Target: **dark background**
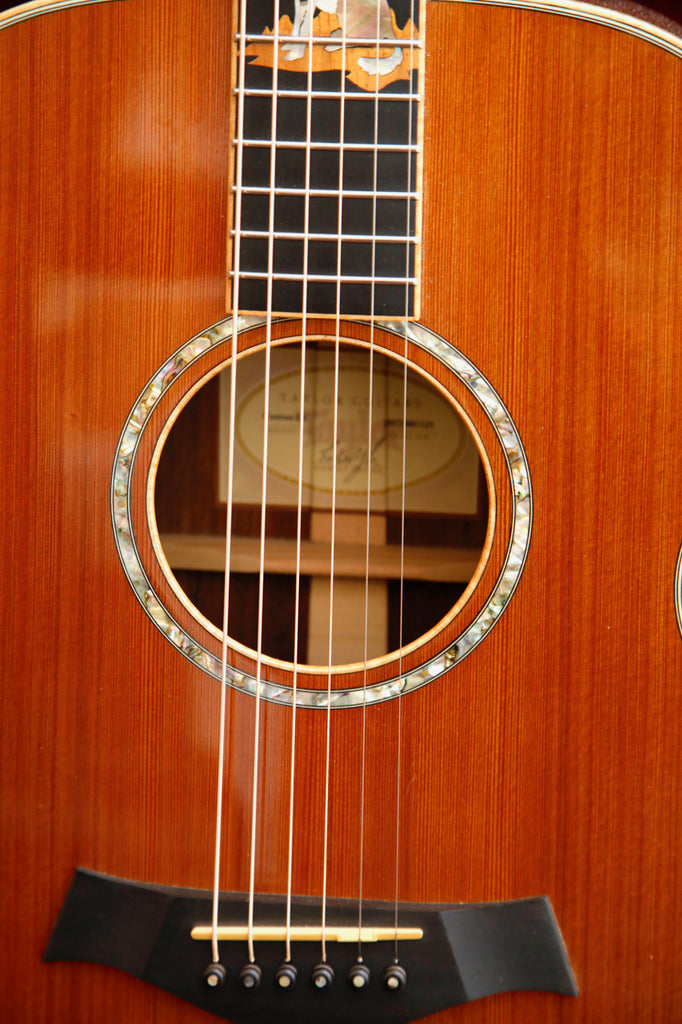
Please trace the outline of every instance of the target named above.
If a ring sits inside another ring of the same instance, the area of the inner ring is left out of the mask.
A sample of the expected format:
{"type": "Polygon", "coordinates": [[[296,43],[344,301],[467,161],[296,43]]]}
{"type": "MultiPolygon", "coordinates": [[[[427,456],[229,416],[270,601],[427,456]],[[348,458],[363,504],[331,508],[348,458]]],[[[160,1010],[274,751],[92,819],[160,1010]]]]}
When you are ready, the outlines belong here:
{"type": "Polygon", "coordinates": [[[659,2],[647,4],[651,9],[656,10],[667,15],[669,17],[678,21],[682,20],[682,4],[680,4],[679,0],[657,0],[659,2]]]}

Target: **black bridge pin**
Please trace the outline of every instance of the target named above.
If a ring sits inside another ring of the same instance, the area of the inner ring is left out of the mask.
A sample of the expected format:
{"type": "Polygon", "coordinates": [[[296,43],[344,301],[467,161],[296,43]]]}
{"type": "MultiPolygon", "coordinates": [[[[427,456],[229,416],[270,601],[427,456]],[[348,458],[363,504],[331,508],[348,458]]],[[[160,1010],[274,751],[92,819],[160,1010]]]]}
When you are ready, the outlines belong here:
{"type": "Polygon", "coordinates": [[[255,963],[248,963],[240,970],[239,979],[243,987],[250,990],[256,989],[260,986],[262,975],[261,968],[255,963]]]}
{"type": "Polygon", "coordinates": [[[278,969],[276,973],[276,983],[280,988],[285,989],[291,988],[295,985],[297,977],[297,969],[295,965],[289,962],[284,962],[278,969]]]}
{"type": "Polygon", "coordinates": [[[203,979],[206,985],[213,989],[218,989],[224,984],[227,973],[225,967],[221,964],[216,962],[210,964],[205,970],[203,974],[203,979]]]}
{"type": "Polygon", "coordinates": [[[319,990],[327,988],[332,984],[334,977],[334,972],[332,967],[328,964],[323,962],[318,964],[312,971],[311,980],[314,987],[319,990]]]}
{"type": "Polygon", "coordinates": [[[365,988],[369,985],[370,977],[370,969],[363,963],[358,961],[349,969],[348,978],[352,987],[359,990],[365,988]]]}
{"type": "Polygon", "coordinates": [[[392,991],[399,991],[405,988],[407,980],[407,973],[404,967],[397,963],[394,963],[387,968],[384,974],[384,982],[387,988],[392,991]]]}

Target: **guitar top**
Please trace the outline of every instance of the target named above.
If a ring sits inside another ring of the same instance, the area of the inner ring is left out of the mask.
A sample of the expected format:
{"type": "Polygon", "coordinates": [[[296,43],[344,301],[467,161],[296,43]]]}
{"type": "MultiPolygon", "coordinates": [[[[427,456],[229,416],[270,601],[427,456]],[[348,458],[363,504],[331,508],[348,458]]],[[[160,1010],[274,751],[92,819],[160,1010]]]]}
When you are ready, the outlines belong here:
{"type": "Polygon", "coordinates": [[[428,1020],[434,1024],[660,1024],[682,1020],[682,814],[682,631],[682,373],[682,32],[627,11],[569,0],[319,2],[194,0],[37,3],[0,14],[0,246],[5,255],[0,303],[8,365],[0,378],[4,507],[2,597],[4,648],[0,727],[0,864],[6,888],[0,959],[3,1018],[10,1024],[169,1024],[428,1020]]]}

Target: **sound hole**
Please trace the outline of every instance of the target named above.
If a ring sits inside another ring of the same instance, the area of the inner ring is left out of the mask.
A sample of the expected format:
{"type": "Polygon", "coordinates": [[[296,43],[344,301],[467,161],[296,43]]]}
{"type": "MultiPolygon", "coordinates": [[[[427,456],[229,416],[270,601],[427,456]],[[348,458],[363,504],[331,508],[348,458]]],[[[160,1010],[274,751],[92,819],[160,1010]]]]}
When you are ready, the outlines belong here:
{"type": "MultiPolygon", "coordinates": [[[[353,344],[341,346],[338,385],[336,457],[334,461],[335,356],[332,344],[307,342],[300,518],[298,514],[301,371],[301,345],[289,343],[272,349],[270,372],[262,630],[262,654],[287,663],[294,661],[296,592],[299,587],[298,663],[326,666],[329,656],[330,583],[333,558],[332,663],[341,666],[383,657],[424,637],[459,608],[472,588],[486,540],[489,502],[483,466],[473,431],[450,397],[427,376],[391,357],[353,344]],[[300,519],[300,578],[295,577],[300,519]],[[334,512],[334,543],[332,551],[332,508],[334,512]]],[[[229,365],[198,389],[179,414],[161,451],[155,489],[155,512],[162,550],[188,605],[218,631],[222,628],[226,510],[229,465],[230,375],[229,365]]],[[[231,638],[253,652],[258,637],[263,429],[265,418],[265,352],[251,350],[238,359],[235,422],[232,549],[228,630],[231,638]]]]}

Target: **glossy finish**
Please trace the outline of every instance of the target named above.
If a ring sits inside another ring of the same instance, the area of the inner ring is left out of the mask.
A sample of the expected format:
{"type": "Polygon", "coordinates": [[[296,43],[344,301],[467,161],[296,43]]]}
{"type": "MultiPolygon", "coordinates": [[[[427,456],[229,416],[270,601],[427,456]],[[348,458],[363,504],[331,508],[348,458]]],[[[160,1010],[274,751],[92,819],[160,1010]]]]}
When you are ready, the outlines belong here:
{"type": "MultiPolygon", "coordinates": [[[[679,57],[628,33],[557,15],[474,4],[430,3],[427,17],[425,167],[422,323],[460,348],[500,393],[522,437],[533,481],[534,521],[530,554],[514,598],[488,637],[452,673],[404,698],[368,709],[367,732],[364,896],[392,899],[398,709],[402,720],[400,899],[412,901],[484,901],[549,895],[576,973],[580,996],[504,993],[432,1018],[434,1024],[654,1024],[682,1019],[680,754],[682,644],[675,616],[676,567],[682,534],[680,322],[682,64],[679,57]]],[[[40,959],[76,865],[156,884],[211,885],[219,685],[176,652],[141,610],[120,566],[110,526],[111,465],[122,428],[142,386],[174,350],[224,316],[226,225],[228,212],[230,22],[223,0],[129,0],[49,13],[0,31],[0,244],[9,264],[2,293],[6,367],[2,379],[4,517],[1,871],[5,886],[0,972],[4,1019],[23,1024],[192,1024],[212,1019],[122,973],[89,964],[42,964],[40,959]]],[[[270,704],[264,710],[256,884],[267,892],[286,892],[290,709],[270,704]]],[[[334,713],[329,884],[333,896],[357,896],[361,709],[334,713]]],[[[320,892],[324,714],[305,710],[298,716],[294,888],[303,894],[320,892]]],[[[230,700],[224,888],[247,890],[253,699],[237,693],[230,700]]],[[[466,627],[493,582],[509,538],[510,495],[498,488],[498,525],[487,572],[461,617],[466,627]]],[[[466,410],[492,449],[486,424],[473,406],[466,410]]]]}

